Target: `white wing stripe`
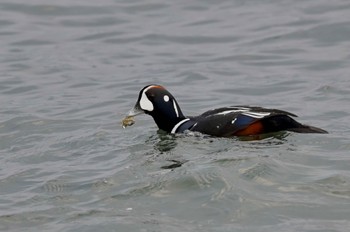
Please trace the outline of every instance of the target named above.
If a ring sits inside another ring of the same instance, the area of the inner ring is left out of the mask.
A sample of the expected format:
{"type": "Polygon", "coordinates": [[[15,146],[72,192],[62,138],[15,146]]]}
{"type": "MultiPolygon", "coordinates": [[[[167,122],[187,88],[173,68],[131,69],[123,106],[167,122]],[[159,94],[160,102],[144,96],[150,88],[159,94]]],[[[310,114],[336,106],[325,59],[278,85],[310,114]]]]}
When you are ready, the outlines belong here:
{"type": "Polygon", "coordinates": [[[262,118],[266,116],[270,115],[270,113],[264,112],[245,112],[241,114],[255,118],[262,118]]]}
{"type": "Polygon", "coordinates": [[[235,112],[242,112],[242,110],[225,110],[227,111],[223,111],[215,114],[216,115],[224,115],[235,112]]]}
{"type": "Polygon", "coordinates": [[[244,115],[249,116],[255,118],[262,118],[267,116],[271,114],[272,113],[266,112],[251,112],[249,108],[243,107],[231,107],[235,109],[231,110],[227,110],[214,114],[217,115],[225,115],[231,113],[242,113],[244,115]]]}

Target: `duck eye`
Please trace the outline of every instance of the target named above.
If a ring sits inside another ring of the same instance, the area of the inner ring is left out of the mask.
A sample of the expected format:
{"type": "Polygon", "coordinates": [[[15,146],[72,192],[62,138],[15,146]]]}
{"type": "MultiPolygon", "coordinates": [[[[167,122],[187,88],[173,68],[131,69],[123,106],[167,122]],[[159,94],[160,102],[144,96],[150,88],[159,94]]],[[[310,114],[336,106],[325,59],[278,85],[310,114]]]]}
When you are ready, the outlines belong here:
{"type": "Polygon", "coordinates": [[[165,102],[168,102],[169,100],[169,96],[168,95],[164,95],[163,99],[164,99],[165,102]]]}

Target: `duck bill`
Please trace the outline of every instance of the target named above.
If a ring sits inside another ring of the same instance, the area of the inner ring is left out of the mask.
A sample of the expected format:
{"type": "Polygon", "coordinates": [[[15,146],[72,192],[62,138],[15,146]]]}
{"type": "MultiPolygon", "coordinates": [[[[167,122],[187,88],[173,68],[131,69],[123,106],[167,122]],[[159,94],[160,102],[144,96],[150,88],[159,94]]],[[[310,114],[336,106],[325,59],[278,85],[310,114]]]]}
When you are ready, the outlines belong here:
{"type": "Polygon", "coordinates": [[[139,115],[145,113],[140,107],[137,103],[129,112],[127,116],[130,116],[128,117],[139,115]]]}

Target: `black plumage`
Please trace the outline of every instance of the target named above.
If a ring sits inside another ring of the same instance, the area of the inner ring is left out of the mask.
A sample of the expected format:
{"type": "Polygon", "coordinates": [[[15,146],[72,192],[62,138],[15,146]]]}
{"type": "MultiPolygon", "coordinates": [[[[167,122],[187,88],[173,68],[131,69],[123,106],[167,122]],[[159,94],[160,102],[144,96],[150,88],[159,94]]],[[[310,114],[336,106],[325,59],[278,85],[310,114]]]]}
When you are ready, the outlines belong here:
{"type": "Polygon", "coordinates": [[[293,119],[296,115],[286,111],[275,109],[269,109],[260,107],[242,106],[235,106],[219,108],[205,112],[199,116],[189,117],[184,116],[178,104],[173,95],[160,85],[148,85],[141,90],[135,107],[129,112],[129,116],[134,116],[141,113],[145,113],[151,115],[159,128],[170,133],[180,133],[186,130],[195,131],[214,136],[223,137],[254,135],[282,131],[291,131],[301,133],[328,133],[325,130],[315,127],[302,124],[293,119]]]}

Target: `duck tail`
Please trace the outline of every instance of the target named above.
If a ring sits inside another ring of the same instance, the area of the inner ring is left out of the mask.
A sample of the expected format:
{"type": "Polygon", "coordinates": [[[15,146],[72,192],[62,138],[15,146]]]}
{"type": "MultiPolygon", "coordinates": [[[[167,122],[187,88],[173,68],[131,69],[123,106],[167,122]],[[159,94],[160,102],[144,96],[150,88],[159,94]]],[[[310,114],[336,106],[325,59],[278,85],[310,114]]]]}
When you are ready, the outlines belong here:
{"type": "Polygon", "coordinates": [[[295,128],[291,128],[287,130],[299,133],[315,133],[328,134],[328,132],[320,128],[314,127],[315,126],[303,125],[301,123],[300,127],[295,128]]]}

